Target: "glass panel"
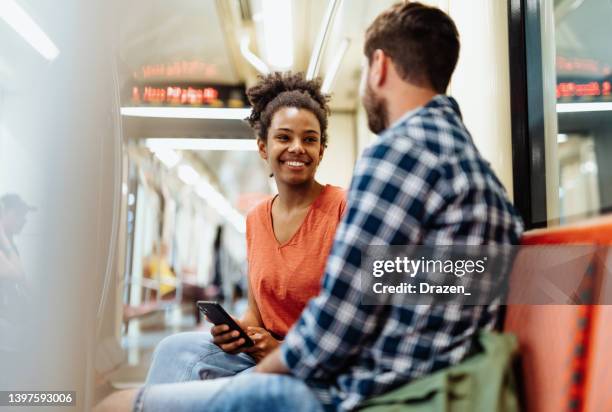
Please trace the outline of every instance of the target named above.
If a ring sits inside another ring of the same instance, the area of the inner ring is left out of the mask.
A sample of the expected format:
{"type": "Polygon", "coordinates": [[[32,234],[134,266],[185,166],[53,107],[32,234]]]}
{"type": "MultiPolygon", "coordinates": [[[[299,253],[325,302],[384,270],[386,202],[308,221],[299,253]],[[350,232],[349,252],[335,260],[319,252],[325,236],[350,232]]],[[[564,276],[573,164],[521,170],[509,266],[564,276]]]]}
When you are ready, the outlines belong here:
{"type": "Polygon", "coordinates": [[[556,57],[556,92],[557,136],[554,148],[548,153],[554,153],[554,157],[548,157],[547,162],[553,162],[550,167],[557,167],[558,176],[547,172],[548,193],[557,193],[557,198],[549,199],[550,204],[558,202],[557,214],[549,214],[549,221],[558,217],[561,224],[612,210],[612,123],[612,50],[609,46],[609,40],[612,36],[612,3],[608,1],[554,0],[554,45],[556,57]]]}

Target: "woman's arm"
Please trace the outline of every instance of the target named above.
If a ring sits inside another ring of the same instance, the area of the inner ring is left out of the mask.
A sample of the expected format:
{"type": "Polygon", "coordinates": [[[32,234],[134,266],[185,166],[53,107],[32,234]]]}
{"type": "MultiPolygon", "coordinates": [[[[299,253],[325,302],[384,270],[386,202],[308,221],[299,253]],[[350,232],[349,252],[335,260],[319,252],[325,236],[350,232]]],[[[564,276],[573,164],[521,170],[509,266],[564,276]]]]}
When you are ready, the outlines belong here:
{"type": "Polygon", "coordinates": [[[249,278],[248,280],[248,307],[240,322],[245,329],[252,326],[257,327],[264,327],[262,319],[256,301],[252,292],[252,286],[249,278]]]}

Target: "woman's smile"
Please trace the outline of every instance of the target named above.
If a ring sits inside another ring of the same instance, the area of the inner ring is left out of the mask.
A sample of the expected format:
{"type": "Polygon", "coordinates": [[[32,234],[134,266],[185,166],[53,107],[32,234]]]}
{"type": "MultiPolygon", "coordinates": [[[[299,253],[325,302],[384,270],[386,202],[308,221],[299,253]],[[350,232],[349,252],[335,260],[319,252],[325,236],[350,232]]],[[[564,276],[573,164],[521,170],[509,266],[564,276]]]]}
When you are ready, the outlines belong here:
{"type": "Polygon", "coordinates": [[[293,170],[300,171],[304,169],[309,166],[312,162],[308,160],[302,159],[293,159],[289,160],[285,159],[287,160],[279,160],[281,164],[282,165],[286,166],[288,169],[293,170]]]}

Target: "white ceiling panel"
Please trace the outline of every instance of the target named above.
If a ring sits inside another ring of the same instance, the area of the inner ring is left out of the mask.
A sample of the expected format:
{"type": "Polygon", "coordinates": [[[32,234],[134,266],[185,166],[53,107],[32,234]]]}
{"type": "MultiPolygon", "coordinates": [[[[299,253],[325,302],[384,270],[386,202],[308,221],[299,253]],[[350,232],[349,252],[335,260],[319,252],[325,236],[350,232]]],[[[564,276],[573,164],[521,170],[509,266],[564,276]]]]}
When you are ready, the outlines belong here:
{"type": "Polygon", "coordinates": [[[120,27],[120,55],[125,77],[141,80],[165,82],[167,81],[198,82],[224,84],[235,84],[241,82],[231,61],[214,0],[138,0],[124,3],[123,18],[120,27]]]}

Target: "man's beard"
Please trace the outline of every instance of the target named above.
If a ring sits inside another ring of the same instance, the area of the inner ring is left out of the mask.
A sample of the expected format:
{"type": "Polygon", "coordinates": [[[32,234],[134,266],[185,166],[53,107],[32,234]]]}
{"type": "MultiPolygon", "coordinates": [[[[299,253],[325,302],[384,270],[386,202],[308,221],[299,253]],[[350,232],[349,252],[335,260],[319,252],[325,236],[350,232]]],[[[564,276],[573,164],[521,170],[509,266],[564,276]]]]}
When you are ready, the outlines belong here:
{"type": "Polygon", "coordinates": [[[362,101],[367,115],[368,125],[369,129],[375,134],[379,134],[387,128],[388,122],[388,115],[387,102],[382,98],[377,97],[369,85],[367,85],[362,101]]]}

